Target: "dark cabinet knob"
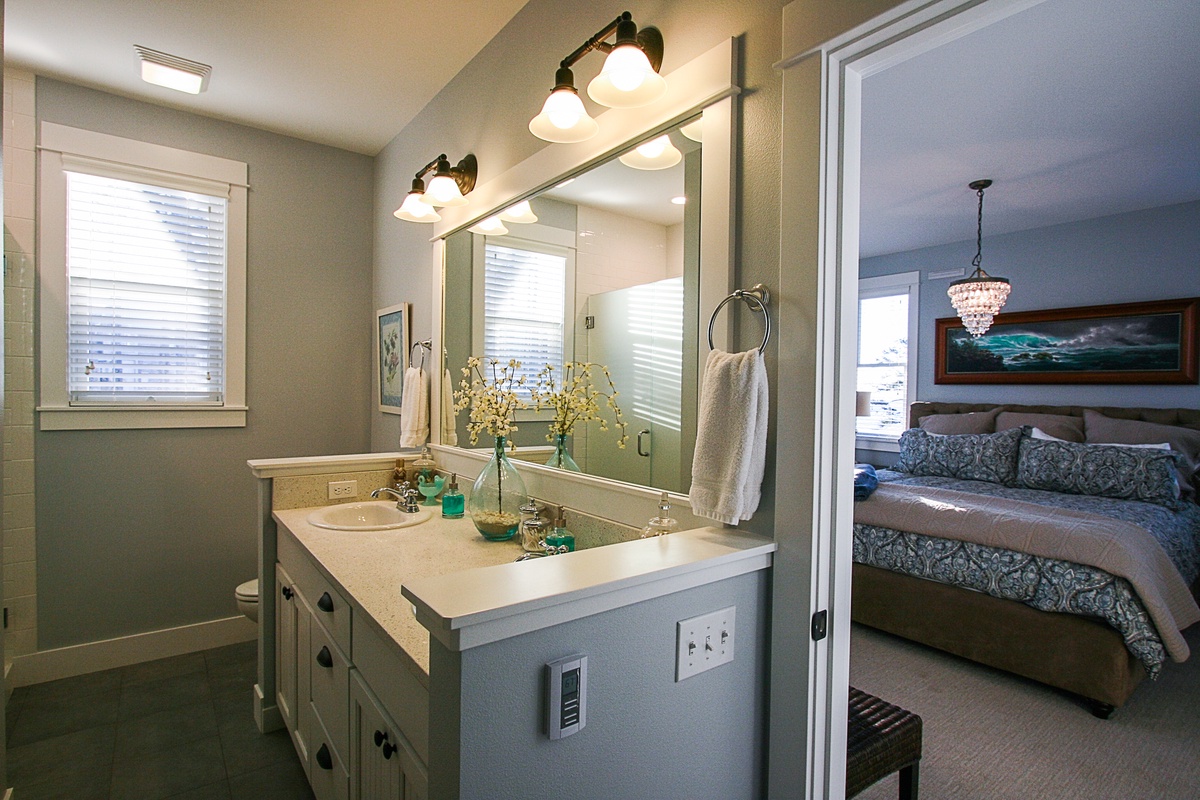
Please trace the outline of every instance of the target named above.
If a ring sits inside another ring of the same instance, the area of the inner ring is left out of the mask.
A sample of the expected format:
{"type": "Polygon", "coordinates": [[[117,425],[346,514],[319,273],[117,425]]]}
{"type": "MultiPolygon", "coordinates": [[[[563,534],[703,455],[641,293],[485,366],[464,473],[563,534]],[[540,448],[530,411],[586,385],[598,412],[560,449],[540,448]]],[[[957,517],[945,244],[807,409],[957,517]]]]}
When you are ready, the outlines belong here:
{"type": "Polygon", "coordinates": [[[323,646],[317,655],[316,660],[319,665],[324,668],[329,669],[333,668],[333,660],[330,651],[327,646],[323,646]]]}
{"type": "Polygon", "coordinates": [[[321,748],[317,752],[315,758],[318,765],[325,770],[332,770],[333,766],[332,757],[327,744],[322,744],[321,748]]]}
{"type": "Polygon", "coordinates": [[[390,743],[385,741],[382,746],[382,752],[385,759],[391,759],[392,754],[396,752],[398,748],[390,743]]]}
{"type": "Polygon", "coordinates": [[[329,593],[325,591],[320,598],[317,603],[319,609],[327,613],[332,613],[334,609],[333,601],[329,593]]]}
{"type": "Polygon", "coordinates": [[[377,729],[374,733],[374,743],[376,747],[380,747],[383,743],[387,741],[388,737],[388,733],[377,729]]]}
{"type": "Polygon", "coordinates": [[[294,594],[293,590],[289,587],[285,585],[281,587],[281,592],[282,596],[286,599],[291,600],[294,594]]]}

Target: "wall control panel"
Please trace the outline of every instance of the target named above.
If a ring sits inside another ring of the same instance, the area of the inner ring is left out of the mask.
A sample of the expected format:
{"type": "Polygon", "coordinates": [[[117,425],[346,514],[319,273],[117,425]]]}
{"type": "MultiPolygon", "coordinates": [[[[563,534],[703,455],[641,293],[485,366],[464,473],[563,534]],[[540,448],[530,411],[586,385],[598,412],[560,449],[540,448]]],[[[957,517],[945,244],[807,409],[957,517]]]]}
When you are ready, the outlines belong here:
{"type": "Polygon", "coordinates": [[[681,681],[694,675],[733,660],[734,656],[736,606],[727,608],[677,623],[677,645],[676,682],[681,681]]]}
{"type": "Polygon", "coordinates": [[[546,664],[547,678],[547,736],[553,740],[564,738],[581,730],[586,725],[587,672],[587,655],[573,655],[546,664]]]}

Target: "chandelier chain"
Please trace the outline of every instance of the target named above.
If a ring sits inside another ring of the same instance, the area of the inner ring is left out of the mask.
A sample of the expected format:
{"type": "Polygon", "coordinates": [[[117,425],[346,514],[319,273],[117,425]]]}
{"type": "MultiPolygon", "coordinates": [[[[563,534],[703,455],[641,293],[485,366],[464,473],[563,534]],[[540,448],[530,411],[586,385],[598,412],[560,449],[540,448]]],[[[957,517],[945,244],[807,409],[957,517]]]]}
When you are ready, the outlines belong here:
{"type": "Polygon", "coordinates": [[[981,263],[982,237],[982,227],[984,187],[980,187],[977,191],[977,195],[979,200],[978,207],[977,230],[977,252],[972,262],[972,266],[979,270],[981,263]]]}

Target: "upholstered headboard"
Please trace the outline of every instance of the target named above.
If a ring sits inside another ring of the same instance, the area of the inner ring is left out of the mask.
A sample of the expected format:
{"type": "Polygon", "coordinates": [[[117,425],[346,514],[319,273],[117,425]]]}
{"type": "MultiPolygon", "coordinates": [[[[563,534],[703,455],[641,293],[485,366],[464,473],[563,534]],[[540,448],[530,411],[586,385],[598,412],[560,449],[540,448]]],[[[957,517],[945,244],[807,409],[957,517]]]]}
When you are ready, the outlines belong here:
{"type": "Polygon", "coordinates": [[[1145,408],[1061,406],[982,403],[932,402],[921,401],[911,404],[909,421],[911,427],[918,427],[921,418],[933,414],[954,414],[993,410],[998,407],[1005,411],[1064,415],[1082,417],[1085,407],[1110,418],[1137,420],[1200,430],[1200,409],[1145,408]]]}

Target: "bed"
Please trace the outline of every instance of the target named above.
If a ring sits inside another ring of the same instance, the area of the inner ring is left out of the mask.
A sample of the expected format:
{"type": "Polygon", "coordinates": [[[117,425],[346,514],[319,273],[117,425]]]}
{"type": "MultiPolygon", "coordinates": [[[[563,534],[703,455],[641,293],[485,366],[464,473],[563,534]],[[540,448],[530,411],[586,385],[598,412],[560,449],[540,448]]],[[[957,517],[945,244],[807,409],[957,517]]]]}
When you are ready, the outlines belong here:
{"type": "Polygon", "coordinates": [[[1107,719],[1142,680],[1189,656],[1180,631],[1200,619],[1200,507],[1194,502],[1200,456],[1200,411],[1182,409],[1099,408],[917,402],[912,407],[900,465],[918,473],[881,470],[880,487],[870,499],[856,504],[852,614],[855,621],[1063,689],[1083,699],[1093,714],[1107,719]],[[1072,485],[1061,475],[1104,455],[1137,465],[1136,479],[1109,480],[1097,494],[1091,484],[1072,485]],[[965,442],[975,449],[975,462],[947,460],[937,454],[965,442]],[[1154,439],[1170,440],[1172,449],[1096,447],[1102,444],[1157,444],[1154,439]],[[1009,473],[993,474],[994,464],[1011,464],[1009,473]],[[1173,502],[1168,484],[1180,487],[1173,502]]]}

